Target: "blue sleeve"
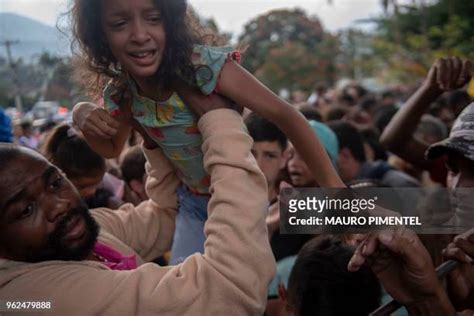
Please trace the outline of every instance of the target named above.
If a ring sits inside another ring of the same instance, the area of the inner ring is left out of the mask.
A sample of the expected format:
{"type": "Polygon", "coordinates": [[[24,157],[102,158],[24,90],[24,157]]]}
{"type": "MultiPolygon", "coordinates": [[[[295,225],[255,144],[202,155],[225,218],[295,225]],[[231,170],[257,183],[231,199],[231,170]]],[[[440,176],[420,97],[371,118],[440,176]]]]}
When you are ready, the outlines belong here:
{"type": "Polygon", "coordinates": [[[212,93],[216,88],[220,72],[226,61],[234,58],[232,54],[235,50],[231,47],[215,47],[200,45],[194,45],[192,60],[196,68],[196,80],[199,87],[203,94],[208,95],[212,93]]]}

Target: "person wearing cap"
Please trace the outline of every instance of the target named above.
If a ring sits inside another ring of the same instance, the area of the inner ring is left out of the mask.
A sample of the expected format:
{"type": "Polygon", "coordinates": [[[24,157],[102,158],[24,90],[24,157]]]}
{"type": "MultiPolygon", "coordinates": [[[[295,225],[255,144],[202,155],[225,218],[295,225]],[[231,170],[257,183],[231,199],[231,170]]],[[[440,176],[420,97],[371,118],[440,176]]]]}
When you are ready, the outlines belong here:
{"type": "Polygon", "coordinates": [[[467,227],[474,227],[474,190],[472,189],[474,186],[474,101],[462,111],[455,121],[451,130],[449,137],[439,142],[432,144],[425,153],[428,160],[438,159],[445,156],[448,173],[446,182],[449,189],[453,190],[453,196],[456,200],[453,206],[455,211],[454,216],[448,223],[452,225],[467,227]]]}
{"type": "Polygon", "coordinates": [[[426,152],[426,158],[429,160],[437,159],[443,156],[447,157],[446,167],[448,168],[447,185],[449,188],[454,189],[461,187],[474,187],[474,102],[473,102],[465,108],[456,119],[450,132],[449,137],[441,141],[431,145],[426,152]]]}
{"type": "Polygon", "coordinates": [[[471,63],[467,60],[463,60],[456,57],[438,59],[431,67],[428,74],[423,83],[394,116],[383,132],[380,138],[381,144],[393,153],[418,168],[429,171],[432,180],[446,186],[446,179],[447,171],[445,165],[447,161],[446,155],[442,155],[432,159],[426,159],[425,155],[428,145],[419,139],[413,137],[423,114],[427,112],[431,104],[439,98],[444,92],[461,88],[467,84],[471,78],[471,63]]]}
{"type": "MultiPolygon", "coordinates": [[[[308,167],[294,147],[290,144],[288,151],[289,159],[287,164],[288,170],[292,184],[296,187],[315,187],[319,186],[308,167]]],[[[323,145],[334,166],[336,166],[338,157],[339,147],[339,143],[336,134],[326,125],[320,122],[310,120],[309,123],[316,135],[323,145]]]]}
{"type": "Polygon", "coordinates": [[[455,215],[444,224],[452,226],[465,228],[470,230],[457,236],[447,245],[442,254],[445,260],[453,259],[460,261],[460,266],[449,274],[447,280],[447,291],[457,310],[471,309],[469,316],[472,315],[474,307],[474,267],[473,263],[474,247],[474,144],[474,101],[464,109],[455,120],[448,138],[431,145],[426,152],[426,159],[430,161],[446,157],[446,165],[448,172],[446,183],[448,188],[452,190],[454,201],[453,206],[455,215]]]}
{"type": "MultiPolygon", "coordinates": [[[[467,106],[456,119],[451,130],[449,137],[441,141],[428,146],[417,139],[411,137],[421,117],[430,105],[434,101],[445,91],[462,88],[471,80],[471,65],[469,61],[456,58],[443,58],[436,61],[431,68],[423,84],[410,98],[402,108],[394,117],[381,136],[381,142],[390,150],[411,163],[430,172],[432,179],[439,182],[456,191],[455,215],[450,220],[451,224],[461,225],[465,224],[473,226],[474,204],[472,200],[474,183],[474,102],[467,106]]],[[[438,247],[442,248],[447,247],[443,254],[445,259],[456,259],[463,263],[461,267],[455,270],[448,275],[447,289],[453,302],[471,302],[470,308],[474,308],[472,304],[474,295],[474,269],[471,256],[465,257],[474,242],[474,232],[471,230],[455,238],[451,244],[438,247]],[[472,244],[466,243],[467,238],[472,244]],[[463,247],[463,251],[458,250],[463,247]]],[[[439,241],[430,239],[430,245],[439,241]]],[[[439,253],[431,253],[432,257],[439,253]]],[[[467,306],[463,305],[459,310],[467,306]]]]}

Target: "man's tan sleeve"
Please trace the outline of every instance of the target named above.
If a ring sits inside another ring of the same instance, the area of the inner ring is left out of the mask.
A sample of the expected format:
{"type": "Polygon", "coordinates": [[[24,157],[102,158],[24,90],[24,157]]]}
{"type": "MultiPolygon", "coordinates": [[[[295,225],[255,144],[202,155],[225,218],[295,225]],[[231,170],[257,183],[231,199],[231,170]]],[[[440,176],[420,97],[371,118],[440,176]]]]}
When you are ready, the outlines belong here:
{"type": "Polygon", "coordinates": [[[211,176],[211,197],[208,208],[209,218],[205,226],[206,243],[204,255],[196,254],[190,257],[182,264],[171,269],[162,279],[157,289],[163,301],[169,301],[176,315],[262,315],[266,301],[267,287],[275,272],[275,263],[268,240],[265,219],[267,207],[267,184],[264,176],[251,153],[253,142],[246,132],[242,119],[234,110],[214,110],[203,117],[198,124],[204,139],[203,147],[205,168],[211,176]]]}
{"type": "Polygon", "coordinates": [[[125,204],[118,210],[98,209],[93,211],[93,215],[100,224],[101,228],[112,234],[133,249],[146,261],[152,260],[170,249],[175,225],[175,219],[177,211],[177,201],[176,190],[179,184],[179,181],[175,174],[174,169],[169,161],[164,155],[160,149],[148,150],[143,148],[147,161],[146,168],[148,176],[146,187],[148,195],[150,199],[135,207],[131,204],[125,204]]]}

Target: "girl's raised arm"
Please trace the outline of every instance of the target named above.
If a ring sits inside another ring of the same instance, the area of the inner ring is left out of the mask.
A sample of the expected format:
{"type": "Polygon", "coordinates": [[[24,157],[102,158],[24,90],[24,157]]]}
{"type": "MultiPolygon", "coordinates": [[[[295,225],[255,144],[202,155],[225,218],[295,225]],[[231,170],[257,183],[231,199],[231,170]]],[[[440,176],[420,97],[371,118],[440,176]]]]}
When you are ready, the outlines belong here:
{"type": "Polygon", "coordinates": [[[231,61],[224,64],[218,83],[219,93],[231,99],[240,105],[246,107],[271,121],[279,127],[287,136],[310,169],[317,183],[322,187],[345,187],[332,164],[324,148],[309,125],[306,119],[294,108],[276,95],[256,79],[256,78],[235,62],[231,61]]]}

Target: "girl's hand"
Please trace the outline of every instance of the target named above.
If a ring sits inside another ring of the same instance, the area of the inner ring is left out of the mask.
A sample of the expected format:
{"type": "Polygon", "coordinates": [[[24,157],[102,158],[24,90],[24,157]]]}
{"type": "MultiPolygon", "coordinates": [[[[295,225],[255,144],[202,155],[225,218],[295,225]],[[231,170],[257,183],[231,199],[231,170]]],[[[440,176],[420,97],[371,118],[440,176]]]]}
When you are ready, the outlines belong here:
{"type": "Polygon", "coordinates": [[[115,119],[105,110],[89,102],[80,102],[74,106],[73,113],[73,121],[79,128],[82,132],[102,138],[107,139],[111,139],[117,134],[120,123],[115,119]]]}
{"type": "Polygon", "coordinates": [[[244,112],[243,111],[243,107],[238,106],[230,100],[218,94],[213,93],[208,96],[204,95],[200,91],[194,90],[188,87],[184,87],[177,91],[179,95],[184,101],[187,105],[191,106],[192,110],[200,117],[206,113],[213,110],[222,108],[233,109],[240,113],[244,112]]]}

